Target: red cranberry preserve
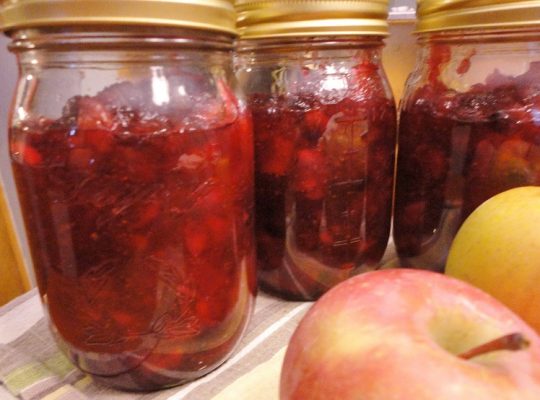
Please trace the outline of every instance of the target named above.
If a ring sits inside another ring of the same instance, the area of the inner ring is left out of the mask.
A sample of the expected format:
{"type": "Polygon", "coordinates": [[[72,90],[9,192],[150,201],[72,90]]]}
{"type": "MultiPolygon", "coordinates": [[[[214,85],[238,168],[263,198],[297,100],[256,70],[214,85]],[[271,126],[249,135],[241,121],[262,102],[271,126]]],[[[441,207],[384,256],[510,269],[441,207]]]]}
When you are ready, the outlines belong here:
{"type": "Polygon", "coordinates": [[[396,138],[396,114],[393,97],[381,61],[384,37],[388,35],[388,5],[386,1],[337,1],[315,0],[304,2],[252,0],[237,0],[236,5],[238,13],[237,25],[240,35],[237,47],[237,76],[253,111],[255,146],[256,235],[259,283],[264,289],[288,299],[312,300],[317,298],[335,285],[356,274],[378,268],[388,241],[391,217],[396,138]]]}
{"type": "Polygon", "coordinates": [[[442,270],[452,238],[466,217],[484,201],[498,193],[514,187],[540,184],[540,57],[535,61],[520,59],[520,55],[513,56],[506,41],[505,53],[495,45],[485,48],[478,46],[474,49],[458,53],[457,46],[434,44],[429,51],[423,74],[426,78],[423,83],[410,86],[400,116],[399,149],[394,228],[394,237],[397,250],[405,265],[442,270]],[[514,74],[503,72],[512,62],[520,63],[521,72],[514,74]],[[455,82],[469,83],[465,91],[456,87],[455,82]],[[503,62],[504,54],[514,57],[514,61],[503,62]],[[482,70],[483,80],[475,78],[482,70]]]}
{"type": "Polygon", "coordinates": [[[357,74],[343,99],[329,100],[312,93],[302,93],[275,96],[255,93],[250,98],[254,121],[256,165],[256,229],[259,275],[262,287],[286,297],[314,299],[318,297],[335,284],[362,270],[376,269],[386,248],[389,232],[394,164],[395,130],[395,107],[392,99],[385,94],[384,86],[376,73],[377,67],[371,64],[362,64],[355,70],[357,74]]]}
{"type": "MultiPolygon", "coordinates": [[[[92,96],[75,96],[68,101],[59,119],[31,118],[11,129],[11,152],[14,171],[40,289],[56,336],[75,364],[98,379],[118,387],[141,390],[167,386],[195,378],[215,368],[229,355],[244,330],[255,292],[252,223],[253,158],[251,121],[224,81],[218,81],[216,98],[200,97],[188,105],[181,103],[186,96],[172,97],[161,106],[150,79],[138,83],[126,82],[113,85],[92,96]]],[[[198,82],[196,75],[175,85],[175,76],[168,76],[169,84],[187,91],[198,82]]]]}

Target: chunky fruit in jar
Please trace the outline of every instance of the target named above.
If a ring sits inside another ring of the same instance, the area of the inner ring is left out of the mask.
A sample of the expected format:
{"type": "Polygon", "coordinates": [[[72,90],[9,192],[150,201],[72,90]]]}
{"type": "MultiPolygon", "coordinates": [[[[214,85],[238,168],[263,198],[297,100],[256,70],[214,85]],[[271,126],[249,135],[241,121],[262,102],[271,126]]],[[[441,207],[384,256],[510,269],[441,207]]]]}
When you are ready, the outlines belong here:
{"type": "Polygon", "coordinates": [[[27,119],[11,129],[11,157],[41,294],[47,307],[56,337],[73,361],[83,370],[117,387],[140,390],[167,386],[198,377],[219,365],[230,353],[245,328],[255,294],[253,224],[253,160],[251,119],[225,83],[217,82],[216,95],[186,104],[179,97],[161,105],[153,99],[150,81],[116,83],[93,96],[77,96],[68,101],[60,118],[55,120],[41,118],[27,119]]]}
{"type": "Polygon", "coordinates": [[[306,88],[285,94],[251,94],[250,101],[254,120],[256,171],[256,230],[259,276],[262,287],[287,298],[315,299],[337,283],[363,270],[376,269],[387,246],[390,221],[394,164],[395,134],[395,107],[376,65],[366,62],[353,67],[345,79],[343,74],[328,74],[322,77],[308,71],[301,79],[308,81],[298,86],[306,88]],[[333,92],[324,94],[312,88],[336,85],[336,81],[347,89],[338,96],[333,92]]]}
{"type": "MultiPolygon", "coordinates": [[[[483,82],[474,84],[461,92],[446,86],[441,78],[441,70],[450,67],[451,54],[448,46],[433,46],[427,81],[406,98],[400,117],[399,148],[394,225],[394,237],[397,250],[404,263],[409,263],[419,267],[442,270],[452,239],[464,220],[483,202],[496,194],[514,187],[540,184],[540,130],[538,117],[540,113],[540,62],[532,62],[527,72],[513,76],[505,75],[495,68],[483,82]]],[[[456,66],[456,77],[466,73],[470,67],[474,53],[464,59],[456,66]]]]}

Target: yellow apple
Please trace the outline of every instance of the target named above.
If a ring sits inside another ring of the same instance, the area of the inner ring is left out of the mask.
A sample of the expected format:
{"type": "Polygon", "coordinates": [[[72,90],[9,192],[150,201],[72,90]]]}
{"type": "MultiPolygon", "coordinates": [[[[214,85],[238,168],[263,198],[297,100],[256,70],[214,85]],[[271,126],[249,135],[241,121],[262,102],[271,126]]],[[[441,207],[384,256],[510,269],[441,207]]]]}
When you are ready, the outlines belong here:
{"type": "Polygon", "coordinates": [[[501,193],[491,198],[478,207],[465,221],[458,232],[451,246],[445,270],[446,274],[468,282],[490,294],[505,304],[522,318],[538,332],[540,332],[540,187],[529,186],[512,189],[501,193]]]}

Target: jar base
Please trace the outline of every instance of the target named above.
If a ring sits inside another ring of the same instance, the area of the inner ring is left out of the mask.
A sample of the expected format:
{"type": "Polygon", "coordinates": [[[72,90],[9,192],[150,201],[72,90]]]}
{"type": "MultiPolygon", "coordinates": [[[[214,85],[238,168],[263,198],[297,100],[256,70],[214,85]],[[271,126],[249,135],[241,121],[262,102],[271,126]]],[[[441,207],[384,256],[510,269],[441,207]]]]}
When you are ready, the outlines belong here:
{"type": "Polygon", "coordinates": [[[92,380],[97,383],[118,390],[141,393],[158,391],[183,385],[196,380],[214,371],[227,361],[225,360],[215,364],[206,370],[191,373],[187,372],[183,372],[184,377],[168,377],[164,374],[160,375],[156,372],[152,375],[145,378],[145,382],[141,384],[141,378],[145,374],[141,371],[134,371],[116,376],[109,377],[90,375],[92,380]]]}
{"type": "Polygon", "coordinates": [[[286,291],[282,290],[278,290],[271,286],[263,282],[259,281],[259,286],[262,291],[267,294],[281,299],[287,301],[295,302],[308,301],[315,301],[322,296],[323,292],[314,294],[303,294],[299,292],[286,291]]]}
{"type": "Polygon", "coordinates": [[[429,258],[424,255],[420,255],[416,257],[399,257],[399,264],[400,268],[411,269],[420,269],[443,273],[445,266],[445,262],[440,260],[434,260],[429,258]]]}

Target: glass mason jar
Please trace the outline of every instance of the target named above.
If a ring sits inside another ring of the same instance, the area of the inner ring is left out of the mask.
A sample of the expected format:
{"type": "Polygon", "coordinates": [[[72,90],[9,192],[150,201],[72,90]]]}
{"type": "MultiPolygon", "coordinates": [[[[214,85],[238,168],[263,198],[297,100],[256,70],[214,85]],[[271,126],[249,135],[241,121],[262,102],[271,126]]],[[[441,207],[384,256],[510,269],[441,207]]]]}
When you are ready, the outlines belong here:
{"type": "Polygon", "coordinates": [[[538,2],[487,1],[457,1],[425,0],[420,3],[418,11],[419,52],[416,68],[409,77],[400,111],[399,146],[394,223],[394,242],[403,265],[442,271],[452,240],[465,218],[484,201],[498,193],[514,187],[540,184],[540,21],[534,20],[540,10],[538,2]]]}
{"type": "Polygon", "coordinates": [[[396,136],[396,114],[394,102],[381,62],[383,39],[387,33],[387,1],[364,2],[360,1],[337,2],[315,1],[309,2],[273,1],[238,1],[240,41],[237,46],[237,75],[253,113],[255,145],[255,172],[256,234],[259,282],[262,288],[286,298],[307,300],[316,299],[334,285],[360,272],[377,269],[387,245],[390,225],[396,136]]]}
{"type": "Polygon", "coordinates": [[[12,38],[11,50],[15,53],[21,70],[10,121],[11,159],[39,288],[55,338],[75,365],[101,382],[128,390],[148,390],[171,386],[202,376],[220,365],[229,356],[244,331],[252,309],[256,289],[253,226],[253,151],[251,119],[243,99],[238,96],[232,65],[235,14],[231,1],[202,1],[195,5],[188,1],[160,2],[113,1],[102,10],[94,10],[91,3],[79,0],[52,6],[43,0],[30,12],[30,2],[21,1],[0,11],[12,38]],[[26,14],[31,19],[9,21],[8,16],[26,14]],[[183,16],[181,20],[165,20],[168,15],[183,16]],[[196,19],[199,14],[205,15],[204,24],[196,19]]]}

